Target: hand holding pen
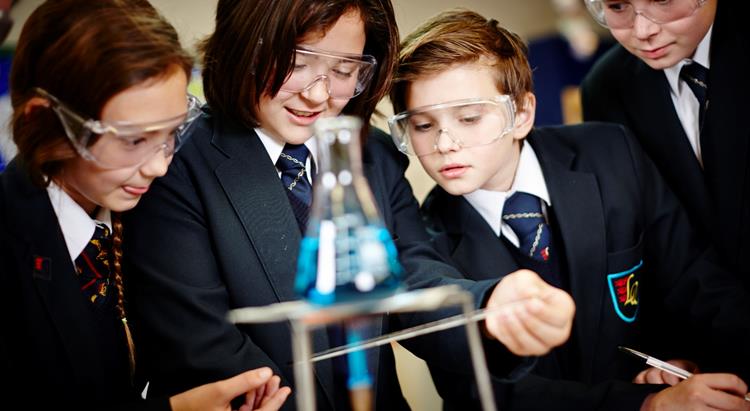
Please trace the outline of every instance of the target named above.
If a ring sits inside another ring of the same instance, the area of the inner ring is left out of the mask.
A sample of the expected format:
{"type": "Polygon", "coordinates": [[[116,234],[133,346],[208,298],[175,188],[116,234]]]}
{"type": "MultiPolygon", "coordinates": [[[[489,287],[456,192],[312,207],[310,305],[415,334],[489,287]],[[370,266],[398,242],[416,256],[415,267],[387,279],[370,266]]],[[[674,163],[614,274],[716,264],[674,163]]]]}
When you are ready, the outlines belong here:
{"type": "Polygon", "coordinates": [[[662,384],[675,385],[695,373],[699,372],[697,365],[687,360],[672,360],[665,362],[632,349],[620,346],[619,349],[626,353],[645,360],[647,364],[653,366],[642,371],[634,378],[633,382],[640,384],[662,384]]]}
{"type": "MultiPolygon", "coordinates": [[[[675,385],[684,379],[655,367],[650,367],[643,370],[634,378],[633,382],[639,384],[662,384],[675,385]]],[[[688,360],[678,359],[673,359],[666,362],[680,368],[693,374],[696,374],[700,372],[698,365],[688,360]]]]}
{"type": "Polygon", "coordinates": [[[750,397],[747,393],[747,385],[737,376],[730,374],[694,374],[688,371],[640,352],[624,347],[618,347],[623,351],[646,360],[647,364],[684,380],[680,383],[649,396],[642,406],[641,410],[714,410],[750,410],[750,397]]]}

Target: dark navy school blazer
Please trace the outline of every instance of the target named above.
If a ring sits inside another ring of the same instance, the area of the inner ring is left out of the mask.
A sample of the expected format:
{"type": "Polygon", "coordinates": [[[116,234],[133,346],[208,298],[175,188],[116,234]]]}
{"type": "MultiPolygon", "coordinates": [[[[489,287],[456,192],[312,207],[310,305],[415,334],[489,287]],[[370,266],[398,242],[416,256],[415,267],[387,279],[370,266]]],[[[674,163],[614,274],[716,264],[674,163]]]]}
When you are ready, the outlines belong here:
{"type": "MultiPolygon", "coordinates": [[[[299,299],[293,290],[301,235],[275,167],[254,131],[233,120],[206,113],[196,123],[186,144],[176,155],[166,176],[157,180],[138,206],[125,222],[125,255],[130,261],[128,273],[132,281],[131,303],[138,314],[139,334],[138,346],[143,348],[142,356],[151,367],[151,391],[158,393],[170,393],[256,367],[269,366],[282,377],[282,383],[294,388],[289,323],[234,326],[226,321],[227,310],[249,306],[260,306],[299,299]]],[[[421,287],[457,283],[472,291],[479,303],[498,281],[473,282],[458,278],[460,274],[442,261],[431,246],[410,187],[403,174],[409,162],[382,131],[371,130],[363,155],[364,170],[378,207],[395,242],[410,286],[421,287]]],[[[437,338],[418,340],[406,346],[426,360],[471,374],[463,329],[456,329],[437,338]]],[[[375,377],[376,409],[407,409],[399,387],[390,345],[370,352],[375,377]]],[[[317,409],[333,409],[336,403],[330,362],[324,361],[315,365],[317,409]]],[[[376,323],[377,333],[437,318],[436,312],[421,315],[380,318],[376,323]]],[[[313,339],[314,351],[330,347],[325,332],[317,332],[313,339]]],[[[295,408],[295,399],[291,396],[285,403],[285,409],[295,408]]]]}
{"type": "MultiPolygon", "coordinates": [[[[144,401],[139,398],[140,391],[131,384],[127,362],[124,333],[115,341],[102,341],[92,325],[99,321],[80,290],[60,226],[46,190],[31,183],[19,160],[13,160],[0,176],[0,291],[0,372],[6,376],[6,382],[0,386],[0,392],[23,402],[28,409],[46,409],[63,408],[81,410],[170,410],[167,397],[144,401]]],[[[112,317],[117,332],[122,328],[119,319],[112,317]]]]}
{"type": "MultiPolygon", "coordinates": [[[[710,254],[694,234],[685,212],[633,138],[620,126],[597,123],[583,125],[534,129],[525,141],[532,146],[539,160],[550,196],[552,213],[562,240],[552,251],[560,254],[568,274],[569,291],[576,302],[576,316],[571,339],[551,355],[541,358],[537,370],[514,385],[495,388],[507,391],[507,409],[586,410],[637,410],[647,394],[663,387],[629,384],[638,371],[646,367],[644,363],[618,352],[618,344],[648,352],[654,340],[665,339],[679,347],[681,342],[666,335],[642,334],[643,324],[655,315],[655,301],[664,302],[668,318],[686,318],[696,326],[690,333],[710,331],[718,344],[733,356],[747,348],[749,303],[746,294],[735,277],[711,262],[710,254]]],[[[436,245],[468,278],[476,280],[499,278],[519,268],[508,249],[474,208],[462,196],[453,196],[436,186],[423,205],[423,212],[433,233],[436,245]]],[[[445,389],[454,386],[455,376],[433,369],[435,384],[445,389]]],[[[456,389],[458,397],[466,394],[456,389]]]]}

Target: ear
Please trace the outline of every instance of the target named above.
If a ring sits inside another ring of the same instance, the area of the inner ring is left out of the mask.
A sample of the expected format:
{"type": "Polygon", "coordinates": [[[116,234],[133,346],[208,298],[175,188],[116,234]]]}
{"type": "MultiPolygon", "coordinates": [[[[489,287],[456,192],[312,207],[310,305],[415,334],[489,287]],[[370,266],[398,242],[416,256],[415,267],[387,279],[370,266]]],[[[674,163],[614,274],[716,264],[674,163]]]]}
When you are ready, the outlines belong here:
{"type": "Polygon", "coordinates": [[[516,107],[515,124],[512,134],[514,139],[522,139],[526,137],[533,127],[535,118],[536,99],[534,94],[528,91],[523,97],[521,107],[516,107]]]}
{"type": "Polygon", "coordinates": [[[24,109],[24,115],[28,116],[31,112],[40,107],[49,108],[50,104],[49,100],[39,96],[35,96],[28,100],[24,106],[23,111],[24,109]]]}

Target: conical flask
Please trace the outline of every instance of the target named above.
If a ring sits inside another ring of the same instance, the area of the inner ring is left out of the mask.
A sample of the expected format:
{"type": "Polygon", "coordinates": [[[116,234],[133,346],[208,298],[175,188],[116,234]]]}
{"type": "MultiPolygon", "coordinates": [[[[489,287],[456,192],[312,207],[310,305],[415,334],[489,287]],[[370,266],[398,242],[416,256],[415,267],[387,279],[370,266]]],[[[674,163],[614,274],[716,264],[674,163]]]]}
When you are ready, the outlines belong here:
{"type": "Polygon", "coordinates": [[[314,184],[313,202],[308,226],[301,244],[295,288],[298,293],[311,302],[322,305],[367,298],[380,298],[394,293],[401,288],[402,269],[398,261],[396,247],[379,213],[371,191],[362,170],[360,138],[361,119],[349,116],[320,119],[314,125],[318,149],[318,171],[314,184]]]}

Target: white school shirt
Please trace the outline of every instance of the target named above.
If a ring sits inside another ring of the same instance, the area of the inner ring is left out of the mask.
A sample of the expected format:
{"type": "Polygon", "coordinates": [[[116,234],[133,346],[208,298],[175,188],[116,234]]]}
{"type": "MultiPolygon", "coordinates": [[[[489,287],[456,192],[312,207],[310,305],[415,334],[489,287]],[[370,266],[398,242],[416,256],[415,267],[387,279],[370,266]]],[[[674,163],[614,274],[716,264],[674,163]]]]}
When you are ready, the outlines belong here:
{"type": "MultiPolygon", "coordinates": [[[[280,143],[271,137],[261,128],[254,128],[255,131],[265,148],[274,165],[276,164],[283,150],[285,143],[280,143]]],[[[315,137],[313,136],[304,143],[304,144],[308,149],[310,153],[306,161],[305,167],[307,172],[305,174],[307,180],[312,184],[311,177],[312,163],[316,154],[317,142],[315,137]]],[[[277,170],[277,174],[281,179],[281,171],[277,170]]]]}
{"type": "Polygon", "coordinates": [[[95,233],[97,222],[106,224],[111,233],[112,231],[111,214],[109,209],[99,208],[96,219],[92,219],[79,204],[72,199],[62,188],[52,181],[47,188],[47,192],[52,206],[64,237],[71,260],[75,265],[75,260],[85,248],[95,233]]]}
{"type": "Polygon", "coordinates": [[[542,211],[546,220],[547,214],[547,208],[551,206],[551,202],[544,177],[537,157],[530,144],[524,143],[522,147],[514,181],[509,191],[493,191],[480,189],[464,195],[465,199],[471,204],[490,226],[495,234],[499,236],[501,232],[509,241],[517,247],[519,246],[519,239],[511,227],[502,221],[502,217],[505,201],[517,191],[532,194],[542,199],[542,211]]]}
{"type": "Polygon", "coordinates": [[[670,93],[673,105],[691,146],[702,168],[702,154],[700,144],[699,113],[700,108],[697,98],[685,81],[681,79],[679,75],[681,70],[684,65],[695,62],[710,70],[710,62],[709,58],[712,29],[712,25],[706,34],[699,44],[692,58],[693,59],[683,59],[674,66],[664,69],[670,88],[670,93]]]}

